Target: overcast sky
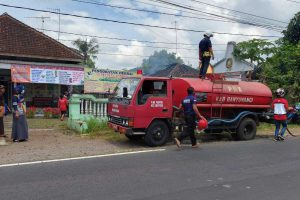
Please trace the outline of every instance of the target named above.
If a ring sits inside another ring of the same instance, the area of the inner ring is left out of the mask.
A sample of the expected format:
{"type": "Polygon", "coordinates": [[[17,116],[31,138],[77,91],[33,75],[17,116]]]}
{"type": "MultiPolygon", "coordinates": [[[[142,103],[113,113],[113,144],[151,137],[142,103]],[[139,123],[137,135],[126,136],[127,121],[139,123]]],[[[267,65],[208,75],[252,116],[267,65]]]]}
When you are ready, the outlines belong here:
{"type": "MultiPolygon", "coordinates": [[[[214,32],[225,33],[238,33],[250,35],[281,36],[281,32],[238,23],[215,21],[211,21],[206,19],[214,19],[228,21],[226,18],[217,18],[216,15],[226,17],[238,17],[248,21],[276,26],[276,28],[285,27],[294,14],[300,11],[300,3],[284,0],[200,0],[164,0],[185,6],[191,8],[189,10],[159,3],[154,0],[81,0],[82,1],[99,3],[130,8],[147,10],[164,13],[176,14],[177,16],[131,10],[72,1],[72,0],[0,0],[0,4],[5,4],[53,11],[53,9],[60,9],[60,12],[84,16],[158,26],[171,27],[181,29],[188,29],[200,31],[210,30],[214,32]],[[203,2],[217,6],[231,9],[231,11],[203,4],[203,2]],[[256,17],[237,12],[233,12],[232,10],[249,13],[260,16],[256,17]],[[178,15],[192,16],[194,18],[189,18],[179,17],[178,15]],[[273,21],[265,19],[263,17],[272,19],[278,21],[273,21]],[[207,13],[215,15],[208,15],[207,13]]],[[[133,41],[98,38],[100,49],[100,54],[95,64],[100,68],[121,69],[125,68],[129,69],[140,65],[144,59],[155,51],[162,50],[158,47],[167,47],[168,52],[176,52],[176,34],[177,36],[177,55],[182,57],[185,63],[197,68],[198,62],[198,44],[204,33],[187,31],[156,28],[85,19],[61,15],[61,31],[82,34],[114,38],[128,39],[133,41]],[[172,44],[154,43],[147,43],[142,41],[171,43],[172,44]]],[[[44,20],[43,29],[58,31],[58,15],[56,14],[37,12],[0,6],[0,13],[6,12],[26,24],[38,29],[42,29],[42,20],[34,17],[51,17],[44,20]]],[[[233,41],[238,42],[254,38],[252,37],[222,34],[214,34],[212,41],[215,54],[215,62],[223,58],[225,52],[227,41],[233,41]]],[[[89,37],[65,34],[61,33],[60,36],[61,42],[73,48],[71,40],[79,38],[89,40],[89,37]]],[[[58,40],[58,33],[46,31],[44,33],[58,40]]],[[[274,40],[277,38],[265,38],[274,40]]]]}

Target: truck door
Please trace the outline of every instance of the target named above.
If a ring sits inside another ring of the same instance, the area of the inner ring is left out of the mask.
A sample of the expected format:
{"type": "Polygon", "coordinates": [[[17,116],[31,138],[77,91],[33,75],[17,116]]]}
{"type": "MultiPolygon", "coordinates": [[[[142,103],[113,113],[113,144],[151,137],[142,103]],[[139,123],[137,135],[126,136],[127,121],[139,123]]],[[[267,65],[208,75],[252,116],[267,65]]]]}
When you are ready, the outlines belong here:
{"type": "Polygon", "coordinates": [[[158,118],[171,118],[172,114],[172,98],[171,85],[171,81],[165,79],[159,80],[160,79],[151,80],[145,79],[139,88],[137,97],[136,102],[134,125],[135,128],[145,128],[149,126],[153,119],[158,118]]]}

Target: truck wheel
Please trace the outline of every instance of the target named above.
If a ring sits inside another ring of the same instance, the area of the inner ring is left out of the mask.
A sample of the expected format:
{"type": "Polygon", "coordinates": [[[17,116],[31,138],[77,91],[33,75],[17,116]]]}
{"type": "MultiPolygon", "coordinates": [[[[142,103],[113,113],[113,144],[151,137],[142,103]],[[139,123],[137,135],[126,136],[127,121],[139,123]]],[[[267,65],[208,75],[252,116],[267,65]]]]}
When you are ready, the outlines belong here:
{"type": "Polygon", "coordinates": [[[239,140],[250,140],[255,138],[256,132],[256,123],[253,119],[249,118],[244,118],[246,119],[243,119],[241,123],[240,123],[238,128],[237,129],[237,135],[239,140]]]}
{"type": "Polygon", "coordinates": [[[146,133],[145,137],[145,141],[148,146],[153,147],[160,146],[166,143],[169,137],[169,131],[168,127],[166,123],[162,121],[154,121],[149,127],[146,133]]]}

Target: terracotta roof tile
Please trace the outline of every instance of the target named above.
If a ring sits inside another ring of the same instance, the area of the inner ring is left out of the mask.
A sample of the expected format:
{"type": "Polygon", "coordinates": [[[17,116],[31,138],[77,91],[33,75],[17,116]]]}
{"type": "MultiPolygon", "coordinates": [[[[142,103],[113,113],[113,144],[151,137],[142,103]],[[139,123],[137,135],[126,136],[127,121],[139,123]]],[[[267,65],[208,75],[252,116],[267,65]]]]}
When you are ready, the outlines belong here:
{"type": "Polygon", "coordinates": [[[55,60],[72,61],[76,61],[80,62],[83,58],[80,54],[48,36],[36,30],[12,17],[6,13],[5,13],[0,16],[0,55],[4,55],[22,57],[27,57],[48,59],[55,60]]]}

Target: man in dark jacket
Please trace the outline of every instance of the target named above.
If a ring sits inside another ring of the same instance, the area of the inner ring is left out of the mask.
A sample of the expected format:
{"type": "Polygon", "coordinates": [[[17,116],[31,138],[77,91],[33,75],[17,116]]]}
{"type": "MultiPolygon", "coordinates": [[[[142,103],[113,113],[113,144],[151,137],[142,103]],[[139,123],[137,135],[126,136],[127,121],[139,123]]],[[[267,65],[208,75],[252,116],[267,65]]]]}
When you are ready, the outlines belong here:
{"type": "Polygon", "coordinates": [[[204,33],[204,38],[200,41],[199,46],[199,62],[200,72],[199,77],[203,79],[205,78],[208,67],[209,67],[211,57],[213,60],[214,58],[214,54],[212,49],[212,45],[210,39],[210,37],[213,37],[213,34],[209,31],[208,31],[204,33]]]}
{"type": "Polygon", "coordinates": [[[196,117],[201,118],[201,116],[196,105],[196,99],[194,96],[194,89],[193,87],[189,87],[187,90],[188,96],[183,99],[181,105],[180,103],[179,109],[183,108],[184,112],[184,117],[186,125],[187,128],[177,137],[179,138],[174,138],[174,140],[178,148],[181,146],[181,141],[188,136],[190,136],[191,141],[192,145],[193,148],[198,147],[197,141],[194,132],[196,124],[196,117]]]}

